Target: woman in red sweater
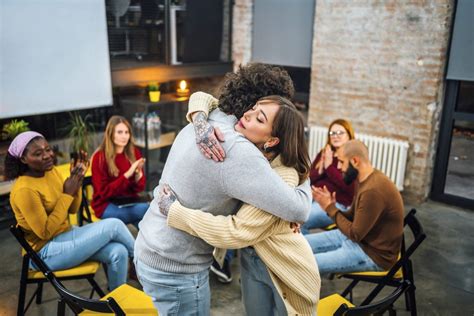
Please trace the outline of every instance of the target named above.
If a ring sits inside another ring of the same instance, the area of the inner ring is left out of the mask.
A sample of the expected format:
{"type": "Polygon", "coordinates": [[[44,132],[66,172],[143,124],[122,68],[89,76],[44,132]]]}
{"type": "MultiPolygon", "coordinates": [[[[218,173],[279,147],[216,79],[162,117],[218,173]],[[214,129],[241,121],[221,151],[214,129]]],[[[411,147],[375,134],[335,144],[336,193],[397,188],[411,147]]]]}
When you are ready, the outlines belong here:
{"type": "MultiPolygon", "coordinates": [[[[354,183],[348,185],[344,182],[342,173],[337,167],[338,163],[337,154],[337,150],[348,141],[354,138],[354,131],[351,125],[347,120],[341,119],[336,119],[329,125],[328,132],[328,138],[326,146],[320,152],[312,164],[310,174],[310,178],[312,187],[321,187],[326,186],[331,193],[336,192],[336,207],[343,211],[347,211],[351,205],[354,193],[354,183]]],[[[309,229],[316,228],[323,228],[333,223],[333,221],[314,199],[309,218],[301,228],[303,234],[309,233],[309,229]]]]}
{"type": "Polygon", "coordinates": [[[130,202],[126,204],[121,205],[120,199],[124,202],[126,198],[136,199],[138,201],[138,193],[144,190],[145,184],[145,177],[143,171],[143,166],[145,161],[138,149],[134,146],[130,123],[124,117],[118,116],[112,116],[108,121],[103,141],[92,157],[92,182],[94,190],[92,205],[96,216],[100,218],[120,218],[125,224],[132,223],[138,228],[138,223],[143,217],[148,207],[148,203],[140,202],[130,204],[130,202]]]}

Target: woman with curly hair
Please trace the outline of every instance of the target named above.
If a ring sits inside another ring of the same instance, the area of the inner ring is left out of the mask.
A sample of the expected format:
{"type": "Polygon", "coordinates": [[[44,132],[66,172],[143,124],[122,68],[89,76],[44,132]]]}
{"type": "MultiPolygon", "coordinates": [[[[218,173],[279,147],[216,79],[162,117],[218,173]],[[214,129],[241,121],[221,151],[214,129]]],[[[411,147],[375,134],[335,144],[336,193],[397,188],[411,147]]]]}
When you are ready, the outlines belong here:
{"type": "MultiPolygon", "coordinates": [[[[220,97],[220,106],[208,116],[199,111],[193,118],[195,125],[187,125],[177,136],[170,151],[159,185],[154,191],[154,199],[139,226],[140,228],[135,245],[135,262],[137,273],[146,293],[154,298],[154,303],[161,314],[189,314],[210,315],[209,269],[213,261],[213,247],[202,240],[167,225],[167,219],[158,208],[159,193],[164,183],[168,184],[179,198],[183,206],[202,210],[217,215],[229,215],[236,212],[241,201],[265,210],[278,217],[290,222],[304,222],[308,216],[311,198],[309,180],[297,187],[290,187],[272,169],[268,161],[257,146],[235,131],[234,127],[243,114],[254,106],[260,98],[270,95],[280,95],[291,99],[294,90],[291,79],[287,73],[279,68],[260,64],[253,64],[241,67],[237,73],[227,75],[220,97]],[[216,163],[224,158],[222,152],[214,147],[219,143],[213,132],[215,127],[219,128],[226,140],[221,144],[226,153],[226,160],[216,163]],[[196,146],[196,136],[199,144],[211,147],[208,155],[217,161],[207,159],[196,146]],[[272,186],[269,191],[269,182],[272,186]]],[[[208,110],[207,94],[196,95],[190,101],[202,106],[204,111],[208,110]]]]}
{"type": "Polygon", "coordinates": [[[114,115],[108,121],[102,143],[92,157],[92,182],[94,190],[92,205],[96,216],[100,218],[118,218],[126,224],[133,223],[136,227],[148,208],[148,203],[144,202],[139,202],[138,193],[143,191],[145,186],[145,178],[143,170],[143,166],[145,161],[142,157],[140,151],[134,146],[130,123],[122,116],[114,115]],[[127,203],[121,205],[120,201],[127,203]]]}
{"type": "Polygon", "coordinates": [[[18,224],[25,233],[26,240],[52,270],[60,270],[72,268],[88,260],[94,260],[107,264],[108,286],[111,291],[127,281],[128,258],[133,256],[134,239],[125,225],[117,219],[109,219],[79,227],[69,225],[68,215],[76,213],[80,207],[81,199],[80,190],[85,171],[89,165],[87,159],[81,160],[76,164],[71,166],[71,176],[65,180],[54,166],[54,153],[46,140],[41,134],[29,131],[20,134],[11,142],[5,161],[5,173],[8,179],[17,179],[12,188],[10,196],[10,202],[18,224]]]}

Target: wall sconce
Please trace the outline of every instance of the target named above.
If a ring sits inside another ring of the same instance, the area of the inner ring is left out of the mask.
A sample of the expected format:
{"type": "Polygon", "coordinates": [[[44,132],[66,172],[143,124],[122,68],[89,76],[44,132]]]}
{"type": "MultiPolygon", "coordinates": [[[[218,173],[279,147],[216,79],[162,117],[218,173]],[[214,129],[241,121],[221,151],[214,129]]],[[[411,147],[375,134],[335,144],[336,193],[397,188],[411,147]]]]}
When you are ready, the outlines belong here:
{"type": "Polygon", "coordinates": [[[187,88],[187,84],[185,80],[181,80],[179,84],[179,88],[177,90],[177,96],[180,97],[185,97],[189,96],[189,89],[187,88]]]}

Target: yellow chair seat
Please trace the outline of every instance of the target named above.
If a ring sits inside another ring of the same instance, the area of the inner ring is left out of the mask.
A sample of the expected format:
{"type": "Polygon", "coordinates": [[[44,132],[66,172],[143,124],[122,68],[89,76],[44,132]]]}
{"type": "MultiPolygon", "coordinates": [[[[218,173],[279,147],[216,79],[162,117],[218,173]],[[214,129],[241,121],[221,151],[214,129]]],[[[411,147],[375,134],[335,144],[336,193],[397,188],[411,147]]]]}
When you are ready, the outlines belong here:
{"type": "Polygon", "coordinates": [[[327,225],[327,226],[322,229],[328,231],[331,230],[335,229],[337,228],[336,224],[332,223],[334,224],[327,225]]]}
{"type": "MultiPolygon", "coordinates": [[[[153,315],[155,316],[159,314],[153,304],[152,299],[143,292],[130,286],[126,284],[124,284],[119,287],[100,299],[104,300],[110,297],[114,298],[114,299],[123,310],[127,316],[132,315],[140,316],[153,315]]],[[[100,313],[86,310],[79,315],[114,315],[111,313],[100,313]]]]}
{"type": "MultiPolygon", "coordinates": [[[[358,272],[346,273],[344,274],[351,275],[368,276],[381,277],[385,276],[388,272],[389,271],[382,271],[378,272],[374,271],[366,271],[364,272],[358,272]]],[[[399,279],[403,278],[403,273],[401,269],[399,269],[395,274],[392,278],[399,279]]]]}
{"type": "MultiPolygon", "coordinates": [[[[97,262],[93,261],[87,261],[78,266],[70,269],[54,271],[55,276],[59,278],[91,274],[95,274],[101,265],[97,262]]],[[[28,274],[28,279],[40,279],[45,278],[43,273],[39,271],[29,269],[28,274]]]]}
{"type": "Polygon", "coordinates": [[[338,294],[333,294],[331,295],[326,297],[320,300],[318,304],[317,311],[317,315],[320,316],[333,316],[336,311],[342,304],[346,304],[349,307],[354,307],[354,305],[343,297],[338,294]]]}

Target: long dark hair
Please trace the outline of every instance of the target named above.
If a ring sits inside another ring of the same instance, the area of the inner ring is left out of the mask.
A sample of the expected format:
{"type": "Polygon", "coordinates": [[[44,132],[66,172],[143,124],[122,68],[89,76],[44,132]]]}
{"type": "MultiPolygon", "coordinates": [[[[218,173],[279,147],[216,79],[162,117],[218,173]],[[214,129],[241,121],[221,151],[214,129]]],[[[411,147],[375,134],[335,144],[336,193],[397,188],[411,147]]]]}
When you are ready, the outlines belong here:
{"type": "Polygon", "coordinates": [[[228,73],[224,79],[224,83],[219,92],[219,107],[224,113],[235,115],[239,120],[261,97],[272,95],[279,95],[291,100],[294,94],[294,89],[293,82],[288,73],[280,67],[257,63],[253,63],[245,66],[240,66],[236,73],[228,73]]]}
{"type": "MultiPolygon", "coordinates": [[[[12,180],[22,175],[27,171],[28,171],[28,165],[24,164],[21,160],[21,159],[13,156],[9,153],[7,152],[4,162],[4,164],[5,176],[6,180],[12,180]]],[[[25,156],[31,143],[43,137],[39,136],[38,136],[33,138],[32,138],[26,147],[23,153],[23,156],[25,156]]]]}
{"type": "Polygon", "coordinates": [[[272,137],[279,137],[279,142],[276,146],[267,148],[267,151],[273,152],[280,154],[283,165],[294,168],[298,171],[300,184],[308,178],[311,164],[304,134],[304,122],[303,118],[292,102],[285,98],[277,95],[271,95],[259,99],[258,101],[270,101],[280,106],[279,110],[276,115],[273,123],[272,132],[272,137]]]}

